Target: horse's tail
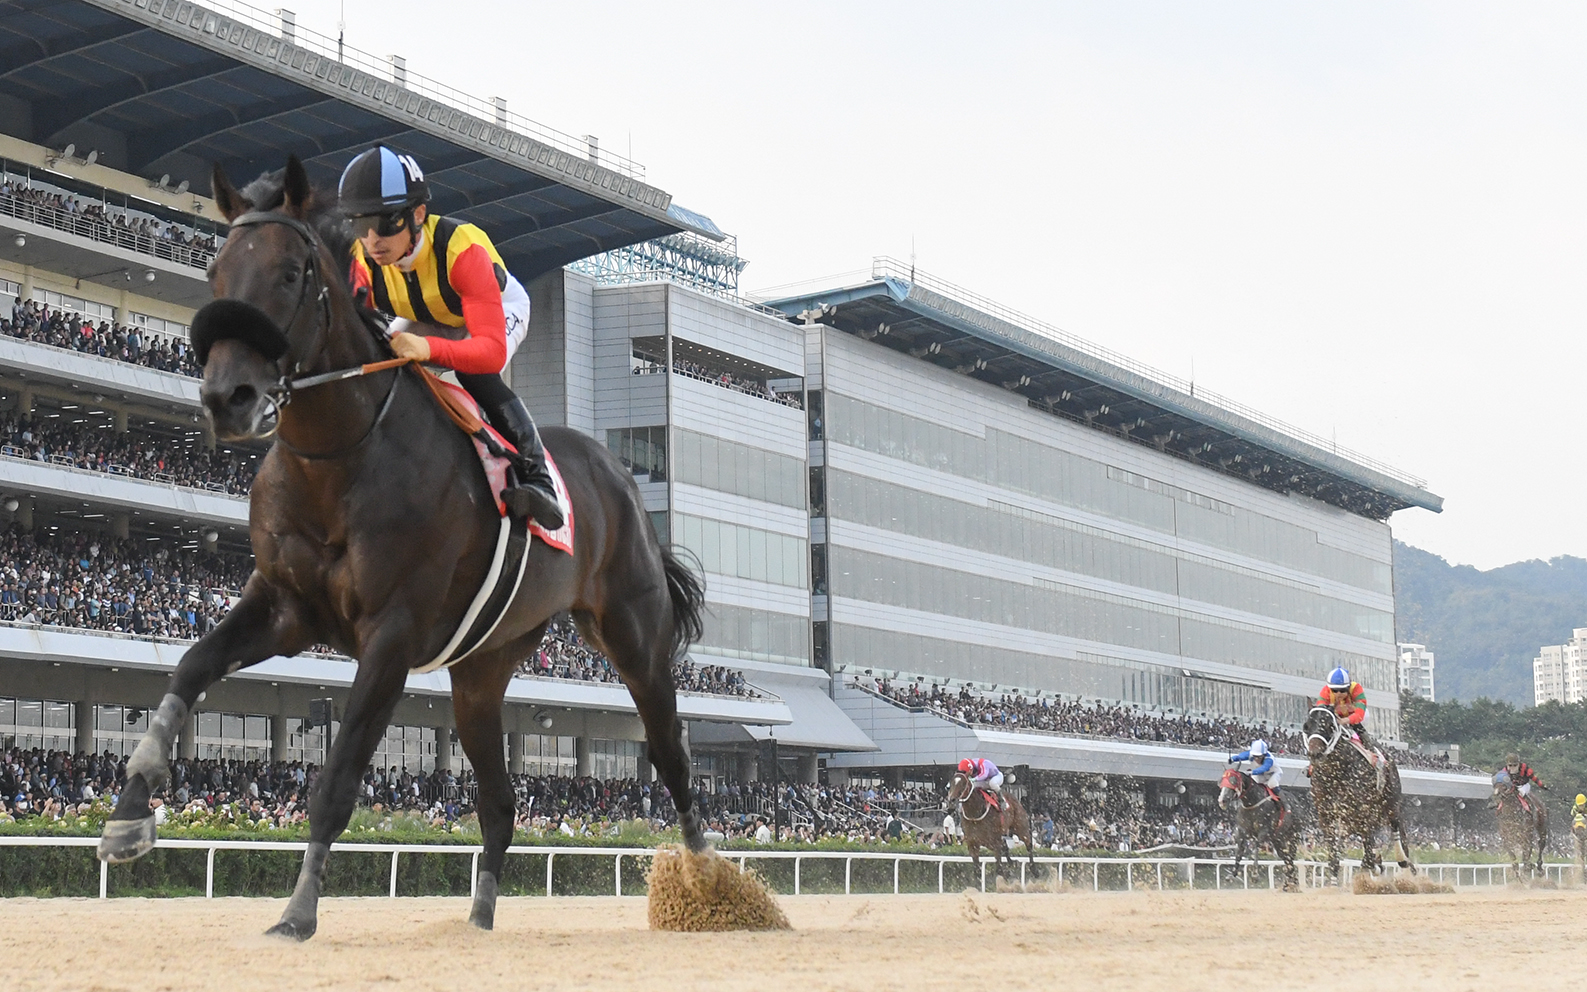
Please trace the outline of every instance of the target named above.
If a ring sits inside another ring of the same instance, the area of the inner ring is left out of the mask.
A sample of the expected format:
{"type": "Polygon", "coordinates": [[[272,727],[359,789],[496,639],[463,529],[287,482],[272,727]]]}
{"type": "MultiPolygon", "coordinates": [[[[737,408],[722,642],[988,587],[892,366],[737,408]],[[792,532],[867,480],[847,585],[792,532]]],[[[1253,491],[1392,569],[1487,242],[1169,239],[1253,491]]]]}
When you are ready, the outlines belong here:
{"type": "Polygon", "coordinates": [[[703,635],[704,584],[700,577],[680,559],[671,545],[661,545],[660,550],[673,616],[673,628],[670,657],[676,659],[693,643],[701,639],[703,635]]]}

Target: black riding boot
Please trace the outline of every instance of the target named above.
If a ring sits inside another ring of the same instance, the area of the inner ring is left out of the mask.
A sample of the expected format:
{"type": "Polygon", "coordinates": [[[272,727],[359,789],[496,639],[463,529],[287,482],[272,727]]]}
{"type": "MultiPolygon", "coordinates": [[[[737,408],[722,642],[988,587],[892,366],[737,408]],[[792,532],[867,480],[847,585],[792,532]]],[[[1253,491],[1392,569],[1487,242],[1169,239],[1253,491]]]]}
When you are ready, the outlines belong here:
{"type": "Polygon", "coordinates": [[[520,517],[531,518],[550,531],[560,529],[564,523],[564,516],[558,506],[539,433],[531,416],[521,399],[516,397],[496,407],[495,427],[517,448],[518,454],[513,463],[513,484],[501,495],[510,513],[520,517]]]}

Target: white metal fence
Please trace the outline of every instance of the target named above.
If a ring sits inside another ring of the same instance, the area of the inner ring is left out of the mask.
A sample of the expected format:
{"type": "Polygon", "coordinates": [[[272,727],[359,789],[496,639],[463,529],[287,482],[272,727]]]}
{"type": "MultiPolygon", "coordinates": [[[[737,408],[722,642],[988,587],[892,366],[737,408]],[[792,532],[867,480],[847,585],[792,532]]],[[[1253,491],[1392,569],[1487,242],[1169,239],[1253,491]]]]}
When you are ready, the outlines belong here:
{"type": "MultiPolygon", "coordinates": [[[[1042,871],[1041,883],[1090,891],[1182,889],[1279,889],[1283,883],[1281,863],[1275,861],[1245,862],[1236,874],[1233,859],[1188,857],[1124,858],[1038,856],[1034,862],[1042,871]]],[[[854,862],[892,862],[892,894],[904,892],[901,877],[904,864],[935,864],[935,891],[948,892],[947,866],[973,864],[969,856],[910,853],[823,851],[735,851],[720,851],[722,856],[748,868],[759,862],[792,862],[792,895],[804,892],[804,866],[811,862],[843,862],[843,893],[854,892],[854,862]]],[[[557,857],[612,858],[612,895],[623,895],[623,860],[641,861],[654,855],[650,848],[538,846],[510,846],[507,854],[545,856],[545,896],[553,896],[557,857]]],[[[482,847],[475,845],[450,845],[338,843],[332,849],[337,852],[391,855],[389,896],[397,897],[399,862],[403,855],[470,856],[470,892],[472,896],[482,847]]],[[[218,851],[304,852],[305,842],[160,840],[162,848],[206,851],[205,897],[214,897],[215,859],[218,851]]],[[[1441,883],[1476,886],[1503,885],[1515,880],[1508,864],[1435,863],[1418,866],[1424,876],[1441,883]]],[[[97,837],[21,837],[0,837],[0,847],[95,847],[97,837]]],[[[1313,860],[1297,862],[1303,885],[1316,888],[1326,884],[1327,865],[1313,860]]],[[[1542,877],[1562,885],[1574,880],[1575,867],[1569,863],[1548,863],[1542,877]]],[[[1020,885],[1037,883],[1027,859],[1018,860],[1020,885]]],[[[108,898],[109,865],[99,863],[99,898],[108,898]]],[[[987,890],[989,861],[982,859],[978,882],[982,892],[987,890]]],[[[1344,885],[1350,884],[1359,861],[1343,862],[1344,885]]],[[[912,883],[908,891],[922,891],[912,883]]]]}

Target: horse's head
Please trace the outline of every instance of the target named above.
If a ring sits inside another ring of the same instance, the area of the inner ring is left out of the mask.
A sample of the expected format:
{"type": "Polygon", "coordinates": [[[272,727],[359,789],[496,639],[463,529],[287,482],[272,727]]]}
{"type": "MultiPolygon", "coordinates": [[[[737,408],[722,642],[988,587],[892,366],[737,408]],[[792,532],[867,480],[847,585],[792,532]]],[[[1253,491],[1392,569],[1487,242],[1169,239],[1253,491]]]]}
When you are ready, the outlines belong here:
{"type": "Polygon", "coordinates": [[[319,204],[302,165],[294,155],[280,174],[262,177],[238,192],[218,165],[211,180],[216,204],[232,227],[228,239],[209,267],[208,277],[216,299],[199,311],[193,322],[193,346],[205,372],[199,395],[219,437],[229,440],[263,436],[274,431],[285,379],[323,351],[329,328],[332,297],[349,297],[344,280],[315,226],[333,204],[319,204]]]}
{"type": "Polygon", "coordinates": [[[1313,759],[1332,752],[1343,732],[1343,727],[1333,709],[1327,706],[1315,706],[1310,711],[1302,729],[1308,756],[1313,759]]]}
{"type": "Polygon", "coordinates": [[[962,772],[955,771],[947,790],[946,801],[948,805],[962,801],[970,795],[972,788],[969,778],[962,772]]]}
{"type": "Polygon", "coordinates": [[[1218,800],[1219,808],[1227,808],[1228,802],[1244,795],[1246,774],[1239,769],[1231,767],[1225,770],[1220,780],[1220,794],[1218,800]]]}

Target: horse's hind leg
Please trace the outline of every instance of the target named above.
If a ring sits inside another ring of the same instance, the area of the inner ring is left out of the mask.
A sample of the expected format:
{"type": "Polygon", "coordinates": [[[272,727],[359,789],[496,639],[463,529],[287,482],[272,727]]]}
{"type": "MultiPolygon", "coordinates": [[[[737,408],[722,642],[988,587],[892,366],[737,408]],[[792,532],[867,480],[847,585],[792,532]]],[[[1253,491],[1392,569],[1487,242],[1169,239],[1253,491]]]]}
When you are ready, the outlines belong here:
{"type": "Polygon", "coordinates": [[[663,587],[630,601],[614,601],[600,618],[580,609],[572,615],[583,637],[597,645],[616,667],[630,691],[646,731],[649,758],[663,784],[671,795],[686,846],[696,854],[708,849],[690,782],[690,757],[678,715],[670,652],[671,606],[663,587]]]}
{"type": "MultiPolygon", "coordinates": [[[[483,659],[457,666],[452,675],[452,696],[455,722],[463,748],[474,768],[478,786],[477,808],[483,839],[483,850],[469,922],[480,929],[493,930],[494,912],[506,849],[511,843],[515,820],[515,798],[503,753],[502,700],[513,671],[510,654],[488,661],[483,659]]],[[[545,630],[544,625],[529,636],[529,644],[538,644],[545,630]]]]}
{"type": "Polygon", "coordinates": [[[310,798],[310,839],[294,890],[279,922],[266,933],[305,941],[317,930],[317,904],[323,881],[325,863],[331,843],[346,830],[356,799],[359,780],[388,724],[406,681],[408,666],[405,659],[393,658],[390,654],[371,652],[371,659],[361,662],[349,694],[345,718],[334,742],[326,767],[322,769],[310,798]]]}

